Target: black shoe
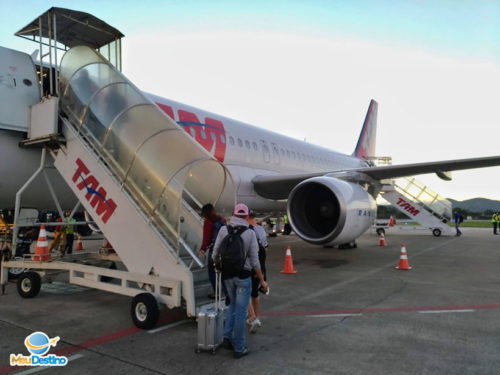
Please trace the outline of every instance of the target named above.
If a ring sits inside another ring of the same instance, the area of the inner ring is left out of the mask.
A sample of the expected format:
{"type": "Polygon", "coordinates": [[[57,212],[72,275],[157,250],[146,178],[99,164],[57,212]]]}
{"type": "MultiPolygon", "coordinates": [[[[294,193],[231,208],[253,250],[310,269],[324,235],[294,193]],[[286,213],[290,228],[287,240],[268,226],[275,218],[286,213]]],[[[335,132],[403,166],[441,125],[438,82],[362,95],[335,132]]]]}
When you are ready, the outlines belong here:
{"type": "Polygon", "coordinates": [[[229,297],[226,297],[225,300],[225,305],[228,306],[230,305],[230,301],[229,297]]]}
{"type": "Polygon", "coordinates": [[[248,348],[245,348],[243,352],[234,352],[233,354],[235,359],[239,359],[249,354],[249,352],[248,348]]]}
{"type": "Polygon", "coordinates": [[[221,346],[223,348],[229,350],[234,350],[231,340],[227,338],[224,338],[222,343],[221,346]]]}

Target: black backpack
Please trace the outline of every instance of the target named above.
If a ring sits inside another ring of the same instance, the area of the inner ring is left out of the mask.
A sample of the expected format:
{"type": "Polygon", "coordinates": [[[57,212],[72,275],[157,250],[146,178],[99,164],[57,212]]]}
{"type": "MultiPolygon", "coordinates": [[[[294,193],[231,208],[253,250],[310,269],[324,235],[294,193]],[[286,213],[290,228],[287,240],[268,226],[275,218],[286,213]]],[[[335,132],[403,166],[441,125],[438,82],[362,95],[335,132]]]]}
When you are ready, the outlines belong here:
{"type": "Polygon", "coordinates": [[[249,254],[245,252],[244,243],[240,235],[248,229],[248,228],[244,226],[233,227],[228,225],[227,228],[228,234],[225,236],[220,245],[218,255],[216,261],[216,268],[222,272],[222,277],[225,279],[239,276],[243,270],[246,259],[249,254]]]}

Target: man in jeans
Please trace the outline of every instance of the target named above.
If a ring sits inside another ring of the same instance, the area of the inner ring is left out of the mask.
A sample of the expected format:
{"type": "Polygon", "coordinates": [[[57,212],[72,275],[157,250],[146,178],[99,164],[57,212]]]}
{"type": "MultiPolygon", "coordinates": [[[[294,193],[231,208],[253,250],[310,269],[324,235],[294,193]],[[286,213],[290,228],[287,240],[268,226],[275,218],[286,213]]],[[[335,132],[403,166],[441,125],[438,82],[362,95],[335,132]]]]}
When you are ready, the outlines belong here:
{"type": "MultiPolygon", "coordinates": [[[[246,257],[243,269],[238,276],[228,278],[224,278],[224,271],[222,276],[230,299],[230,302],[224,326],[224,338],[223,347],[234,350],[234,357],[238,359],[249,353],[246,343],[246,319],[252,286],[252,269],[259,279],[263,290],[267,290],[268,286],[261,271],[258,255],[259,249],[256,237],[255,232],[251,230],[246,230],[241,233],[245,255],[246,257]]],[[[237,204],[234,210],[234,214],[230,221],[229,226],[236,227],[243,227],[248,228],[248,224],[247,219],[249,214],[249,210],[247,206],[243,204],[237,204]]],[[[216,261],[222,241],[228,234],[228,227],[221,227],[214,246],[213,256],[213,260],[216,261]]]]}

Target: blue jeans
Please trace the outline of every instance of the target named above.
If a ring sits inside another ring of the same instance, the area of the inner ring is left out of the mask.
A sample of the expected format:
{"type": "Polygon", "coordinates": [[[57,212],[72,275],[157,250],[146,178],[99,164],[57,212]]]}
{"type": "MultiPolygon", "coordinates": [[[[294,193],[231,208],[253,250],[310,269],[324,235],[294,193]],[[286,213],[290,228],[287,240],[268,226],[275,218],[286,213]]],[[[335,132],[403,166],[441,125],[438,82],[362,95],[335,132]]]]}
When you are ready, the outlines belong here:
{"type": "Polygon", "coordinates": [[[241,279],[238,277],[228,279],[224,280],[225,285],[231,302],[228,309],[224,326],[224,337],[231,340],[235,352],[243,352],[246,347],[246,320],[251,291],[251,276],[245,279],[241,279]]]}

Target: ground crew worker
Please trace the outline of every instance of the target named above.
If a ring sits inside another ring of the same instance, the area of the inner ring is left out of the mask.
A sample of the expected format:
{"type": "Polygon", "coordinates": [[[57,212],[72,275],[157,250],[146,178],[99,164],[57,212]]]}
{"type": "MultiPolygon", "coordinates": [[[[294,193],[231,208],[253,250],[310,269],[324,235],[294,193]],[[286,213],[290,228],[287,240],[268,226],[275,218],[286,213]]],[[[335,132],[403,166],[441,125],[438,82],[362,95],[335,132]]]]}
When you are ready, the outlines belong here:
{"type": "Polygon", "coordinates": [[[499,222],[499,216],[498,212],[494,212],[492,215],[491,221],[493,225],[493,234],[496,235],[497,235],[498,226],[499,222]]]}
{"type": "MultiPolygon", "coordinates": [[[[70,224],[66,226],[65,231],[65,238],[64,253],[71,254],[72,254],[74,238],[75,230],[74,225],[70,224]]],[[[65,216],[64,222],[69,223],[73,223],[77,221],[72,217],[70,217],[70,211],[66,210],[64,214],[65,216]]]]}
{"type": "MultiPolygon", "coordinates": [[[[60,225],[59,225],[55,227],[54,236],[54,238],[52,242],[49,247],[49,253],[56,249],[58,250],[62,248],[62,245],[64,241],[65,233],[64,227],[60,225]]],[[[58,222],[62,222],[62,218],[60,217],[55,221],[58,222]]]]}
{"type": "Polygon", "coordinates": [[[287,235],[291,235],[290,234],[292,230],[291,226],[289,222],[288,216],[286,215],[284,215],[284,230],[283,234],[287,235]]]}
{"type": "Polygon", "coordinates": [[[457,237],[462,235],[462,233],[459,228],[461,223],[463,222],[463,217],[461,213],[457,211],[455,211],[454,216],[455,230],[456,228],[456,235],[457,237]]]}

